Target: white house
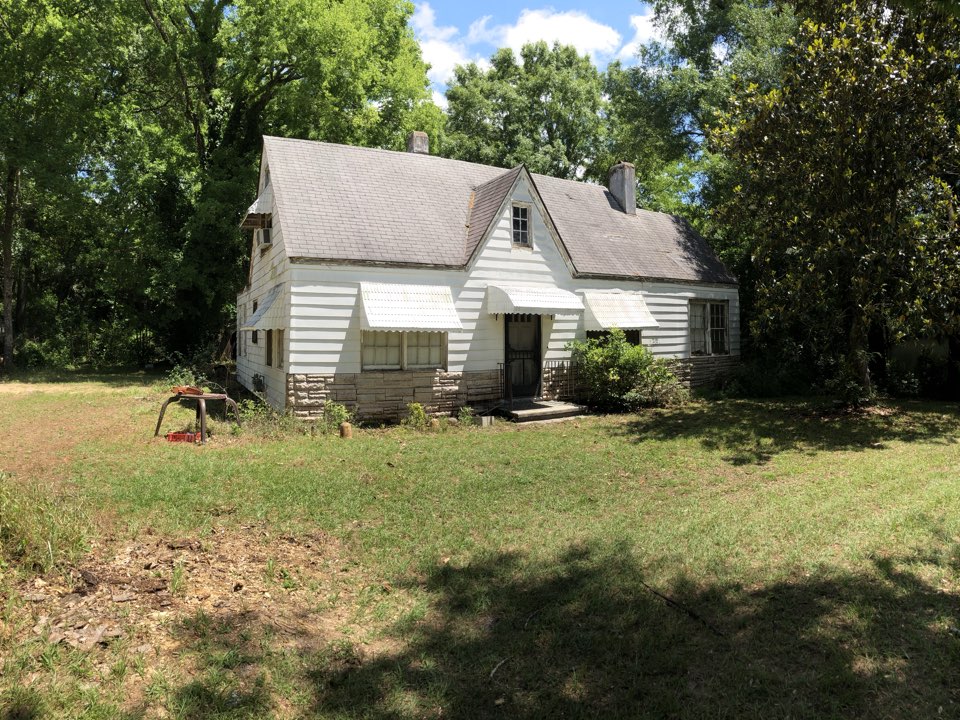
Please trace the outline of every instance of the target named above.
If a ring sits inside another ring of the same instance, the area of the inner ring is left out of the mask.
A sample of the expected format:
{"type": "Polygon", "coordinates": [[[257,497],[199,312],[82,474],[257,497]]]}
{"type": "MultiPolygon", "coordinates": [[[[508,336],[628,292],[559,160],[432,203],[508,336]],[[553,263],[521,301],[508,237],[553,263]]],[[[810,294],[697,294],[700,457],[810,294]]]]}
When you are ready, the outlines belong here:
{"type": "Polygon", "coordinates": [[[397,418],[415,400],[431,411],[451,411],[463,405],[489,409],[508,397],[561,397],[570,391],[569,341],[617,326],[662,357],[675,359],[682,376],[697,386],[734,367],[739,353],[739,311],[737,282],[698,234],[677,217],[636,209],[634,166],[624,162],[611,169],[608,187],[532,174],[524,167],[505,169],[429,156],[425,134],[412,132],[406,153],[265,136],[258,195],[242,224],[254,230],[248,285],[238,294],[237,374],[242,385],[261,392],[272,406],[305,418],[319,413],[327,399],[353,406],[360,418],[397,418]]]}

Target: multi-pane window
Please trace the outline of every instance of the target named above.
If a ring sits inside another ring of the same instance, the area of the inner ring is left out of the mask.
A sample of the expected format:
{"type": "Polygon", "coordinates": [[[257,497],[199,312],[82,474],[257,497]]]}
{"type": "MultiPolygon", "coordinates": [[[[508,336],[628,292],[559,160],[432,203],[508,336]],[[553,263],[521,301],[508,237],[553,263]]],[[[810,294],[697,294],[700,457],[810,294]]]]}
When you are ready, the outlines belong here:
{"type": "MultiPolygon", "coordinates": [[[[642,337],[641,330],[639,329],[627,329],[623,331],[628,342],[634,345],[640,345],[642,337]]],[[[609,335],[609,331],[605,330],[600,330],[598,331],[587,331],[586,334],[587,339],[594,339],[599,340],[609,335]]]]}
{"type": "Polygon", "coordinates": [[[267,226],[257,231],[259,234],[259,246],[268,246],[272,244],[272,227],[268,224],[267,226]]]}
{"type": "Polygon", "coordinates": [[[443,366],[444,333],[436,332],[411,332],[405,333],[406,347],[406,366],[413,368],[434,368],[443,366]]]}
{"type": "Polygon", "coordinates": [[[274,330],[266,330],[266,349],[265,354],[266,358],[265,363],[268,367],[273,365],[274,339],[274,330]]]}
{"type": "Polygon", "coordinates": [[[400,369],[402,365],[402,333],[381,331],[364,331],[362,341],[362,364],[364,369],[400,369]]]}
{"type": "MultiPolygon", "coordinates": [[[[258,344],[258,331],[253,329],[251,337],[252,344],[258,344]]],[[[258,303],[255,299],[252,306],[252,314],[255,315],[257,311],[258,307],[258,303]]]]}
{"type": "Polygon", "coordinates": [[[712,354],[725,354],[728,352],[727,341],[727,307],[726,303],[710,303],[710,345],[712,354]]]}
{"type": "Polygon", "coordinates": [[[700,302],[692,301],[689,306],[690,328],[690,339],[691,355],[698,355],[725,354],[729,353],[728,331],[728,306],[726,302],[700,302]]]}
{"type": "Polygon", "coordinates": [[[446,333],[432,332],[404,332],[364,331],[362,338],[362,369],[367,370],[384,370],[442,368],[446,362],[446,333]]]}
{"type": "Polygon", "coordinates": [[[284,340],[285,332],[282,328],[275,331],[275,349],[274,349],[276,360],[276,368],[284,368],[284,340]]]}
{"type": "Polygon", "coordinates": [[[512,207],[512,221],[513,243],[515,245],[525,247],[530,247],[529,216],[529,206],[514,204],[512,207]]]}

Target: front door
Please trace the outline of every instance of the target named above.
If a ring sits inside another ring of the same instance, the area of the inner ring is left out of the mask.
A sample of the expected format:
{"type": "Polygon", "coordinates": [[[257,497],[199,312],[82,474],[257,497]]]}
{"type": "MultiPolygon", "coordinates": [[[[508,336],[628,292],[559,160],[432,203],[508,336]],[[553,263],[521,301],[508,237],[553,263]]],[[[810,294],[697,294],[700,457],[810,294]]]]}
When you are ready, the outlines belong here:
{"type": "Polygon", "coordinates": [[[513,398],[531,398],[539,395],[541,367],[541,324],[539,315],[506,314],[505,319],[505,361],[513,398]]]}

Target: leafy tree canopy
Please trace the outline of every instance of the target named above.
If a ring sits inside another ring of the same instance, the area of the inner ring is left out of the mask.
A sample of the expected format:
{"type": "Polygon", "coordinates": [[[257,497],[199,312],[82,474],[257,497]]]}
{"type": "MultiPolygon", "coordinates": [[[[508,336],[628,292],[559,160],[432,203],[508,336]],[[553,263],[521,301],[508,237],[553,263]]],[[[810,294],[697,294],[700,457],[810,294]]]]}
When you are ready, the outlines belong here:
{"type": "Polygon", "coordinates": [[[492,165],[512,167],[524,163],[533,172],[571,179],[581,176],[586,168],[595,164],[602,137],[602,76],[587,56],[579,56],[573,47],[557,45],[550,47],[540,42],[523,46],[519,58],[508,48],[499,50],[491,60],[491,66],[487,71],[473,63],[457,68],[447,95],[449,106],[445,153],[454,158],[492,165]]]}
{"type": "Polygon", "coordinates": [[[956,174],[960,164],[957,124],[950,117],[960,102],[960,28],[956,19],[927,8],[927,14],[910,13],[884,2],[816,4],[789,49],[780,86],[771,90],[748,84],[713,134],[713,149],[730,159],[737,182],[730,197],[719,207],[719,221],[749,240],[757,274],[755,331],[771,346],[798,348],[803,357],[818,361],[854,393],[870,392],[872,381],[868,359],[871,336],[898,337],[956,330],[960,305],[960,235],[956,220],[956,174]]]}

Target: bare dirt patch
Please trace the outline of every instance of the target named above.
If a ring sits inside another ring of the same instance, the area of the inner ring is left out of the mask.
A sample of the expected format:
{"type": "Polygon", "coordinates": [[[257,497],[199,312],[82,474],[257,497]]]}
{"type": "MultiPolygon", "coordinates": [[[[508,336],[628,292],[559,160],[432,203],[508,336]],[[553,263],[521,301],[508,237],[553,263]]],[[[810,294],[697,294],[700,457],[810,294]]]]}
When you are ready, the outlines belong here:
{"type": "MultiPolygon", "coordinates": [[[[270,534],[265,525],[215,529],[201,538],[158,537],[148,534],[137,539],[94,548],[81,564],[64,576],[24,580],[15,589],[23,604],[12,644],[32,642],[85,652],[100,673],[99,681],[108,682],[111,669],[120,661],[140,669],[122,679],[122,691],[129,708],[145,709],[153,702],[144,691],[153,677],[180,678],[185,682],[203,672],[212,643],[246,659],[238,672],[257,675],[260,642],[268,637],[272,653],[288,651],[299,656],[316,653],[349,635],[355,639],[364,633],[357,612],[357,594],[367,585],[357,564],[351,561],[338,540],[318,532],[300,536],[270,534]]],[[[376,653],[379,648],[367,645],[365,652],[376,653]]],[[[27,678],[28,684],[41,678],[27,678]]]]}
{"type": "Polygon", "coordinates": [[[85,384],[70,386],[52,384],[0,383],[0,431],[4,439],[0,451],[0,471],[35,480],[51,480],[62,474],[79,448],[86,442],[106,437],[132,433],[131,419],[134,408],[153,399],[148,397],[128,398],[115,388],[85,384]]]}

